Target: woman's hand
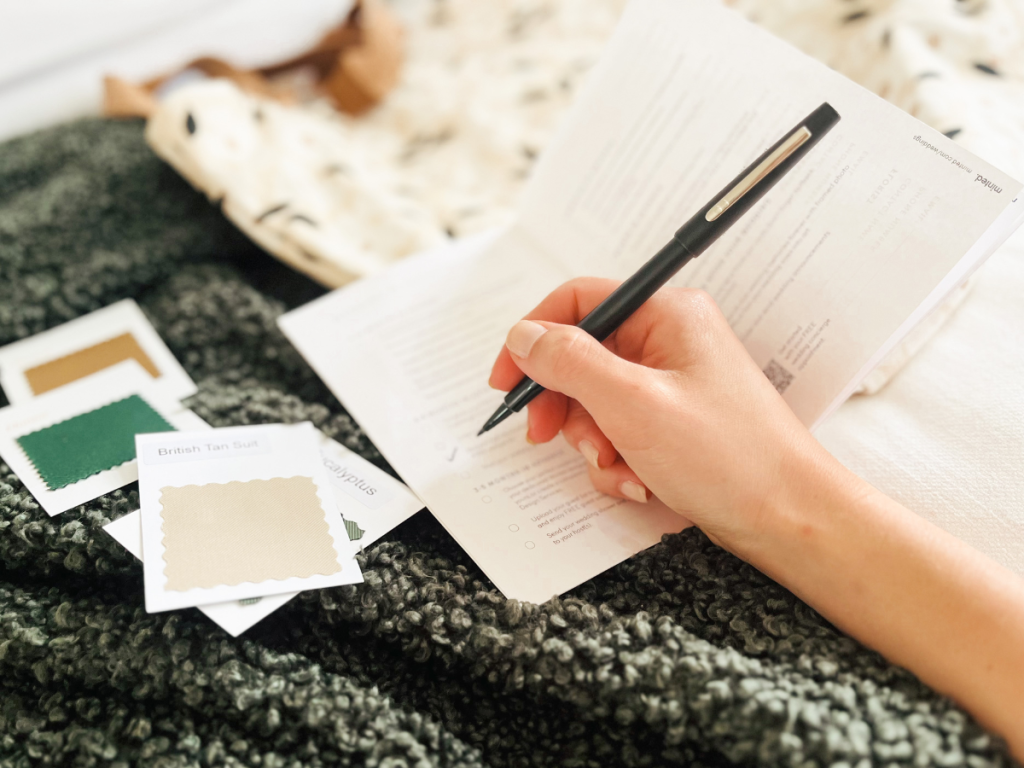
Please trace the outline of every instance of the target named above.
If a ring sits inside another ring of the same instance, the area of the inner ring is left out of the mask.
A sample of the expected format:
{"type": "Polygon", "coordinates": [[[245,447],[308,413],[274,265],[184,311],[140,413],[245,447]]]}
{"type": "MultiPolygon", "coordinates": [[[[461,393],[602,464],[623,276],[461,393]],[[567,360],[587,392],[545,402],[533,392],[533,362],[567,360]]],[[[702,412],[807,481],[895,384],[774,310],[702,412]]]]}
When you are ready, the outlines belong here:
{"type": "Polygon", "coordinates": [[[549,389],[530,404],[528,439],[542,443],[561,433],[590,460],[593,485],[610,494],[646,500],[648,490],[697,525],[715,541],[782,583],[837,625],[968,708],[982,722],[1005,737],[1019,760],[1024,754],[1024,581],[967,545],[896,503],[844,468],[815,441],[756,366],[712,300],[700,291],[663,288],[602,345],[573,326],[616,287],[613,280],[583,279],[561,286],[512,329],[489,379],[496,388],[510,390],[525,373],[549,389]]]}
{"type": "Polygon", "coordinates": [[[748,354],[711,298],[700,290],[664,288],[642,307],[602,345],[574,325],[616,287],[616,281],[588,278],[563,284],[513,328],[489,378],[492,386],[508,391],[526,374],[549,389],[529,405],[528,440],[546,443],[560,433],[588,459],[593,485],[607,494],[644,501],[651,492],[674,510],[697,524],[717,543],[748,558],[769,510],[784,503],[795,483],[805,492],[807,480],[832,461],[811,437],[748,354]]]}

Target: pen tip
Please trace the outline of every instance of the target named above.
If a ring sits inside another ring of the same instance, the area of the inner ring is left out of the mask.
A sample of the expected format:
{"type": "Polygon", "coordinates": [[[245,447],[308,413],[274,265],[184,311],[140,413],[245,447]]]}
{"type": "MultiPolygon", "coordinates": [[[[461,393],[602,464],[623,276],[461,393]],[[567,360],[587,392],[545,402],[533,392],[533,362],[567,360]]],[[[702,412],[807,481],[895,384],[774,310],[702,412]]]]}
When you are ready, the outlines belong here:
{"type": "Polygon", "coordinates": [[[514,413],[503,403],[492,415],[485,423],[481,429],[476,435],[479,436],[490,430],[495,426],[503,421],[514,413]]]}

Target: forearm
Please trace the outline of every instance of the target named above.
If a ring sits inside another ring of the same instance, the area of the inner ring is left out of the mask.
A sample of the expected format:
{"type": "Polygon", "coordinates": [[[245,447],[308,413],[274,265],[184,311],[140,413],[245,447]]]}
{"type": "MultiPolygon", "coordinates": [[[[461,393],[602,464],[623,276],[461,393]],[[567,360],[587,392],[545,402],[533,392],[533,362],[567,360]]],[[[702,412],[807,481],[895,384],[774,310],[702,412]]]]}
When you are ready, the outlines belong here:
{"type": "Polygon", "coordinates": [[[802,467],[795,467],[793,481],[767,518],[764,534],[756,549],[746,554],[753,564],[789,588],[843,630],[914,673],[926,683],[953,698],[1008,741],[1018,760],[1024,756],[1024,581],[960,541],[873,489],[828,456],[812,452],[802,467]]]}

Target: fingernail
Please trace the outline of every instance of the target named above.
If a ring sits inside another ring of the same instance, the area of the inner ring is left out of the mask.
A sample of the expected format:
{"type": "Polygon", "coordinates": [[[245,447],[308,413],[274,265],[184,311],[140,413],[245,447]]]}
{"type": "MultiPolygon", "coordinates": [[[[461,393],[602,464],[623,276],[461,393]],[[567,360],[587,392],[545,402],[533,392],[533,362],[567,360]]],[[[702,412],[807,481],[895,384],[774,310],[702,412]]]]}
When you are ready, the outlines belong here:
{"type": "Polygon", "coordinates": [[[516,323],[509,332],[506,341],[506,346],[512,354],[522,358],[528,357],[531,349],[537,340],[548,330],[544,327],[532,321],[523,320],[516,323]]]}
{"type": "Polygon", "coordinates": [[[527,443],[533,446],[537,445],[537,444],[527,433],[526,438],[527,443]]]}
{"type": "Polygon", "coordinates": [[[595,468],[600,468],[598,463],[599,457],[599,451],[592,443],[586,440],[582,440],[578,445],[578,449],[588,462],[595,468]]]}
{"type": "Polygon", "coordinates": [[[635,501],[642,503],[647,503],[648,499],[647,490],[643,485],[632,481],[624,481],[620,487],[620,491],[627,497],[635,501]]]}

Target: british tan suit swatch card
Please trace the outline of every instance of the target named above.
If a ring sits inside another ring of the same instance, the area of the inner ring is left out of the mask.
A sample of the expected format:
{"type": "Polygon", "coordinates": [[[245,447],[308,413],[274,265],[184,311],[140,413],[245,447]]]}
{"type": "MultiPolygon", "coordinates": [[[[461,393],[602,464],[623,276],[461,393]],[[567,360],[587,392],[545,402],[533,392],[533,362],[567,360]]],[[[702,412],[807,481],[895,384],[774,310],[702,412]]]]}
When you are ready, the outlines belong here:
{"type": "Polygon", "coordinates": [[[363,581],[354,557],[356,549],[349,540],[320,451],[321,434],[308,422],[294,425],[258,425],[189,432],[137,436],[146,608],[153,612],[257,598],[363,581]]]}

